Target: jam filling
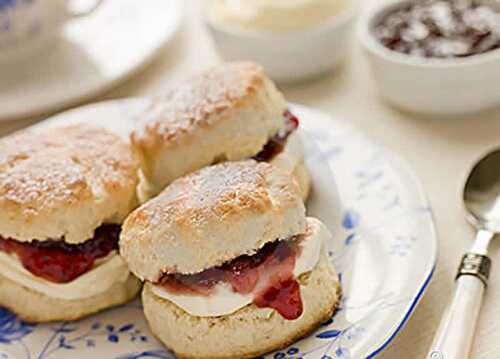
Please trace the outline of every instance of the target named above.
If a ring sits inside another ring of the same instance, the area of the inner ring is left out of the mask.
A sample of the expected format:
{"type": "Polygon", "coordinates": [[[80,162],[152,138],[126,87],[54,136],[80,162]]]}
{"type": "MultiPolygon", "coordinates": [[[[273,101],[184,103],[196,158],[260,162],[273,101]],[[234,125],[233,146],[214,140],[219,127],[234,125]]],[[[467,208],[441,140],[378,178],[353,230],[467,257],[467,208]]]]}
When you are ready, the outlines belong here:
{"type": "Polygon", "coordinates": [[[492,6],[491,1],[477,0],[417,0],[392,10],[387,14],[375,25],[374,32],[377,39],[388,49],[413,56],[429,58],[445,58],[466,57],[480,54],[500,48],[500,11],[498,6],[492,6]]]}
{"type": "Polygon", "coordinates": [[[282,129],[266,143],[261,151],[255,156],[252,158],[261,162],[266,162],[271,160],[280,153],[284,150],[288,137],[298,128],[299,124],[298,118],[293,115],[289,110],[286,110],[284,114],[285,122],[285,127],[282,129]]]}
{"type": "Polygon", "coordinates": [[[208,296],[214,293],[216,286],[220,283],[228,283],[234,292],[242,294],[254,293],[253,303],[260,308],[271,308],[277,311],[287,320],[297,319],[302,314],[303,308],[300,292],[300,286],[293,274],[296,259],[300,252],[297,236],[285,241],[278,241],[267,244],[253,256],[243,255],[219,267],[209,269],[199,273],[190,275],[180,274],[167,274],[162,277],[158,284],[171,293],[187,295],[199,295],[208,296]]]}
{"type": "Polygon", "coordinates": [[[21,262],[24,268],[34,275],[55,283],[68,283],[90,270],[93,266],[95,260],[101,258],[105,257],[112,251],[118,249],[118,242],[121,226],[113,224],[101,225],[96,229],[93,238],[81,244],[74,245],[65,243],[61,240],[33,241],[29,243],[25,243],[0,237],[0,250],[9,254],[15,254],[21,262]]]}

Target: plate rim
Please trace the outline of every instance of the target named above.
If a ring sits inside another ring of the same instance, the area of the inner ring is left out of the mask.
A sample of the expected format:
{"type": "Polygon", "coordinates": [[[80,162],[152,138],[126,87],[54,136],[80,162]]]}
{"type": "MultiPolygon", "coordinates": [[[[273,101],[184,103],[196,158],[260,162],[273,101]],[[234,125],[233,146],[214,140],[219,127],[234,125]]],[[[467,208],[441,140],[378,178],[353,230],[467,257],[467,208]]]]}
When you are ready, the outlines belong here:
{"type": "Polygon", "coordinates": [[[375,357],[383,352],[393,340],[394,340],[404,327],[408,321],[423,297],[423,295],[426,291],[428,287],[435,272],[436,266],[435,263],[430,272],[411,303],[410,307],[399,324],[396,329],[383,344],[366,357],[368,359],[374,358],[375,357]]]}

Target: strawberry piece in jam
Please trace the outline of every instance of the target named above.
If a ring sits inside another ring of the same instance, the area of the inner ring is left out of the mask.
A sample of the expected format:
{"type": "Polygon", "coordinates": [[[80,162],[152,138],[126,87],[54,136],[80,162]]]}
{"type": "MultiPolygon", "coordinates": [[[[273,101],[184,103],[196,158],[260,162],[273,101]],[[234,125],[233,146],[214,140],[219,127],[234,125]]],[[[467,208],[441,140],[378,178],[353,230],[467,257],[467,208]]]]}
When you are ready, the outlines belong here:
{"type": "Polygon", "coordinates": [[[261,151],[255,156],[252,158],[258,161],[265,162],[272,160],[273,158],[284,150],[288,137],[298,128],[299,124],[298,118],[293,115],[289,110],[286,110],[284,114],[285,122],[285,127],[282,129],[266,143],[261,151]]]}
{"type": "Polygon", "coordinates": [[[255,293],[253,301],[256,306],[272,308],[279,312],[284,318],[290,320],[297,319],[302,314],[303,308],[300,293],[300,286],[293,274],[296,258],[300,251],[297,240],[292,239],[285,241],[278,241],[267,244],[253,256],[241,256],[220,267],[209,269],[197,274],[188,275],[180,274],[170,274],[164,275],[159,284],[172,293],[187,295],[212,295],[216,285],[220,283],[228,283],[234,292],[244,294],[255,293]]]}
{"type": "Polygon", "coordinates": [[[60,240],[34,241],[27,243],[19,242],[12,239],[5,239],[0,236],[0,251],[16,255],[19,259],[24,267],[34,275],[56,283],[68,283],[90,270],[93,265],[95,260],[106,256],[113,250],[118,249],[118,241],[120,230],[120,225],[104,225],[96,229],[93,238],[81,244],[76,245],[68,244],[60,240]]]}

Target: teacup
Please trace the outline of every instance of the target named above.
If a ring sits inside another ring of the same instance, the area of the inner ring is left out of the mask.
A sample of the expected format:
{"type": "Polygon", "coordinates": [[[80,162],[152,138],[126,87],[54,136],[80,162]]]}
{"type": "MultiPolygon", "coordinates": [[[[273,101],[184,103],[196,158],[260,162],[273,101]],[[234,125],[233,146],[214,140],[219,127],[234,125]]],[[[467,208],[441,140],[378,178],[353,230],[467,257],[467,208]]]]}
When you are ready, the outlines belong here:
{"type": "Polygon", "coordinates": [[[61,30],[63,24],[67,21],[74,18],[84,16],[89,14],[99,6],[102,0],[92,1],[90,8],[80,12],[71,11],[71,0],[0,0],[0,62],[18,60],[22,58],[28,57],[48,45],[48,43],[55,39],[61,30]]]}

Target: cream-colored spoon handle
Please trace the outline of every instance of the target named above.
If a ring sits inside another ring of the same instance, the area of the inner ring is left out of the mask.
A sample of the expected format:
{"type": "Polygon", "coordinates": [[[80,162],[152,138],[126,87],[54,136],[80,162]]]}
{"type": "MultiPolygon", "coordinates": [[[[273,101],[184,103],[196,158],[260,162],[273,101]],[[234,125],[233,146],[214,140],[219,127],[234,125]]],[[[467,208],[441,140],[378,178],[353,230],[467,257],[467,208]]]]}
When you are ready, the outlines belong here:
{"type": "Polygon", "coordinates": [[[478,277],[470,275],[464,275],[457,278],[455,291],[451,302],[446,310],[439,327],[436,333],[434,341],[429,352],[428,359],[468,359],[480,310],[482,304],[482,300],[485,288],[485,284],[478,277]]]}

